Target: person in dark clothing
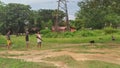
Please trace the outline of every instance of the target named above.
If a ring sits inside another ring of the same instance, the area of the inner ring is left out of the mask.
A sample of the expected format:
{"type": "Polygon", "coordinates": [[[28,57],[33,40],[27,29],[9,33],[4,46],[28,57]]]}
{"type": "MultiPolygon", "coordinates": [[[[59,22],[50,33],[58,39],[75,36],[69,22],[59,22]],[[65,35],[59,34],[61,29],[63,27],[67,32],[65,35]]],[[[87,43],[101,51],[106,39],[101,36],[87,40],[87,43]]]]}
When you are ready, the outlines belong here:
{"type": "Polygon", "coordinates": [[[26,43],[26,47],[29,48],[29,32],[27,30],[25,36],[26,43]]]}

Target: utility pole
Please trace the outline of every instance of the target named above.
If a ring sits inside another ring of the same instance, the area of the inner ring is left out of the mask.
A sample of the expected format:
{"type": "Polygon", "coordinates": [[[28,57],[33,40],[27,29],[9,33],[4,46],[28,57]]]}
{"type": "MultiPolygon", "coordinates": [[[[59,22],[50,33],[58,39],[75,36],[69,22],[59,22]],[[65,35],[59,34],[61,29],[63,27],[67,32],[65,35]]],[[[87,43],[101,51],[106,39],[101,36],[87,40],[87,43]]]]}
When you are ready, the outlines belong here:
{"type": "Polygon", "coordinates": [[[70,27],[68,14],[67,1],[65,0],[58,0],[58,4],[56,16],[55,29],[58,30],[59,17],[59,11],[62,10],[65,14],[65,22],[67,27],[67,31],[70,31],[70,27]]]}
{"type": "Polygon", "coordinates": [[[55,18],[55,31],[58,32],[58,29],[59,25],[58,27],[59,19],[59,10],[60,4],[58,0],[58,4],[57,9],[55,15],[56,15],[55,18]]]}

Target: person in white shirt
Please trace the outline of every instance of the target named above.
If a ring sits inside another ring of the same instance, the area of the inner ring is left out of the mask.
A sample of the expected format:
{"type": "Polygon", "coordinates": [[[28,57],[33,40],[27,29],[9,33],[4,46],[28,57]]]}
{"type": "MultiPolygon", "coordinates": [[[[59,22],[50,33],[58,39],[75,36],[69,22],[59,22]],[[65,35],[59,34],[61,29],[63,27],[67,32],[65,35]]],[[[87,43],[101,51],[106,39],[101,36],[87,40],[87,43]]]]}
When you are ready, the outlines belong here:
{"type": "Polygon", "coordinates": [[[41,48],[42,39],[40,33],[41,32],[37,32],[36,36],[37,40],[37,47],[40,47],[41,48]]]}

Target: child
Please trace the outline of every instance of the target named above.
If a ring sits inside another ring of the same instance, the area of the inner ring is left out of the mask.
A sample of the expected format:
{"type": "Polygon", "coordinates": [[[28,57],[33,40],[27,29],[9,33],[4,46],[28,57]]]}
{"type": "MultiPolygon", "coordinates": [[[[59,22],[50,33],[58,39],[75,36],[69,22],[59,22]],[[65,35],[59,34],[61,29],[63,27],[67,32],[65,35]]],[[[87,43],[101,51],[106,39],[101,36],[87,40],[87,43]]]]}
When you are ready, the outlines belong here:
{"type": "Polygon", "coordinates": [[[37,47],[40,47],[41,48],[42,39],[40,33],[41,32],[37,32],[36,36],[37,40],[37,47]]]}
{"type": "Polygon", "coordinates": [[[6,35],[7,41],[7,47],[9,50],[11,46],[11,42],[10,35],[11,32],[10,29],[6,35]]]}

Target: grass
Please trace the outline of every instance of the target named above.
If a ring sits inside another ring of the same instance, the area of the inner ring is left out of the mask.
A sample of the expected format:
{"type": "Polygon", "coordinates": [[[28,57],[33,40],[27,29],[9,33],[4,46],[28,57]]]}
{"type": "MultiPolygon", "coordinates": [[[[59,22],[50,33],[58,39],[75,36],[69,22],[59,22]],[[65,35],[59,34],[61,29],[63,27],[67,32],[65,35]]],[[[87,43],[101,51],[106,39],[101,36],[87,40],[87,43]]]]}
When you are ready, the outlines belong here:
{"type": "MultiPolygon", "coordinates": [[[[108,43],[119,43],[120,39],[120,36],[116,35],[117,39],[115,41],[111,41],[111,35],[102,36],[94,37],[88,37],[74,38],[43,38],[42,48],[41,49],[37,48],[36,44],[37,46],[37,44],[35,35],[30,35],[30,49],[36,49],[40,50],[51,49],[56,49],[69,48],[73,47],[74,48],[81,48],[82,50],[82,48],[86,49],[84,48],[89,49],[94,47],[84,46],[85,45],[81,46],[64,46],[64,44],[76,44],[85,43],[89,43],[90,40],[94,39],[96,43],[105,43],[103,44],[108,43]],[[102,40],[98,39],[102,37],[103,39],[102,40]]],[[[12,37],[11,35],[11,39],[13,44],[12,45],[12,49],[17,50],[27,50],[26,47],[25,41],[25,37],[23,36],[19,36],[17,37],[13,35],[12,37]]],[[[0,36],[0,46],[6,45],[6,40],[5,36],[0,36]]],[[[112,45],[111,47],[107,45],[104,45],[100,46],[96,45],[95,48],[112,48],[112,45]]],[[[4,48],[0,48],[0,50],[4,50],[4,48]]]]}
{"type": "Polygon", "coordinates": [[[12,59],[4,58],[0,58],[0,68],[55,68],[57,67],[50,65],[52,64],[40,63],[36,63],[30,62],[26,62],[22,60],[12,59]]]}
{"type": "MultiPolygon", "coordinates": [[[[30,35],[30,48],[28,49],[26,49],[25,42],[25,36],[19,36],[17,37],[13,35],[12,34],[11,39],[13,44],[12,45],[11,51],[12,50],[22,50],[20,51],[27,50],[46,50],[61,51],[67,49],[73,49],[70,51],[75,53],[94,54],[106,54],[106,51],[105,53],[103,52],[89,52],[89,50],[93,49],[97,50],[97,49],[101,50],[105,49],[116,50],[116,48],[120,48],[119,44],[120,42],[119,43],[120,39],[120,36],[119,35],[115,35],[116,39],[115,41],[111,41],[111,35],[96,36],[88,37],[81,37],[65,38],[43,38],[42,48],[37,48],[37,44],[35,35],[30,35]],[[95,44],[91,46],[91,44],[89,44],[90,39],[91,40],[92,40],[94,39],[96,43],[95,44]],[[98,43],[102,44],[100,45],[96,44],[98,43]],[[88,43],[88,44],[82,44],[84,43],[88,43]],[[107,44],[109,43],[114,43],[112,44],[107,44]],[[103,39],[98,39],[101,38],[103,39]]],[[[51,58],[47,58],[43,60],[54,61],[61,61],[68,65],[69,67],[70,68],[80,68],[78,67],[83,68],[120,68],[120,65],[112,64],[113,63],[108,63],[100,61],[78,61],[74,60],[71,56],[64,55],[64,56],[55,57],[51,58]]],[[[10,59],[4,58],[0,58],[0,68],[57,68],[49,64],[41,63],[26,62],[22,60],[10,59]]],[[[5,36],[2,36],[1,34],[0,39],[0,46],[4,46],[6,44],[6,40],[5,36]]],[[[5,56],[21,56],[24,54],[18,55],[14,55],[14,54],[9,55],[3,54],[5,56]]],[[[0,47],[0,51],[7,50],[5,47],[0,47]]]]}
{"type": "Polygon", "coordinates": [[[76,51],[72,51],[70,52],[79,53],[90,54],[107,54],[104,52],[92,52],[86,51],[78,50],[76,51]]]}
{"type": "MultiPolygon", "coordinates": [[[[104,62],[100,61],[81,61],[83,62],[79,61],[79,63],[83,65],[83,68],[120,68],[120,65],[109,63],[104,62]]],[[[78,66],[77,68],[79,68],[78,66]]]]}
{"type": "Polygon", "coordinates": [[[74,60],[71,56],[64,55],[64,56],[55,57],[51,58],[46,58],[42,60],[53,61],[61,61],[68,65],[70,68],[76,68],[78,66],[79,67],[80,66],[78,62],[74,60]]]}
{"type": "Polygon", "coordinates": [[[66,63],[68,67],[71,68],[120,68],[120,65],[109,63],[104,62],[100,61],[78,61],[74,60],[71,56],[65,55],[63,56],[56,57],[50,58],[46,58],[43,60],[52,61],[60,61],[65,63],[65,65],[66,63]]]}
{"type": "Polygon", "coordinates": [[[0,35],[0,44],[6,44],[6,41],[5,36],[0,35]]]}
{"type": "Polygon", "coordinates": [[[101,45],[95,44],[92,45],[88,44],[83,45],[79,44],[75,45],[76,44],[69,44],[69,46],[66,44],[58,44],[60,45],[56,45],[50,49],[53,49],[53,51],[57,51],[58,52],[63,50],[67,50],[68,48],[68,51],[76,53],[83,53],[96,54],[107,54],[104,52],[88,52],[91,50],[100,50],[101,51],[105,49],[110,50],[108,49],[112,50],[116,50],[116,51],[120,49],[120,47],[119,45],[114,45],[100,44],[101,45]],[[119,49],[117,49],[118,47],[119,49]]]}
{"type": "MultiPolygon", "coordinates": [[[[52,43],[60,43],[58,44],[63,43],[69,43],[74,44],[85,43],[89,43],[90,40],[95,40],[96,43],[106,43],[113,42],[111,37],[111,35],[105,35],[101,36],[96,36],[84,37],[80,37],[66,38],[44,38],[45,42],[52,43]],[[99,39],[100,38],[102,39],[99,39]],[[63,41],[63,39],[64,39],[64,40],[63,41]]],[[[115,33],[116,40],[114,41],[115,43],[119,43],[120,39],[120,35],[116,34],[115,33]]]]}

